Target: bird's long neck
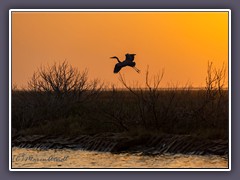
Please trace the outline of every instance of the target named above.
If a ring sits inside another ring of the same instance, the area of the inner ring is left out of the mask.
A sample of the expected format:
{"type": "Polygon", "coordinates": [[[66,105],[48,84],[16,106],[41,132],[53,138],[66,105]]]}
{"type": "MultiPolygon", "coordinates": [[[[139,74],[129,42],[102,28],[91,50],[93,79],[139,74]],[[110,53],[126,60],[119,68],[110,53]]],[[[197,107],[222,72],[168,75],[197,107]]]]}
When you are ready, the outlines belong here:
{"type": "Polygon", "coordinates": [[[115,57],[120,64],[121,62],[118,57],[115,57]]]}

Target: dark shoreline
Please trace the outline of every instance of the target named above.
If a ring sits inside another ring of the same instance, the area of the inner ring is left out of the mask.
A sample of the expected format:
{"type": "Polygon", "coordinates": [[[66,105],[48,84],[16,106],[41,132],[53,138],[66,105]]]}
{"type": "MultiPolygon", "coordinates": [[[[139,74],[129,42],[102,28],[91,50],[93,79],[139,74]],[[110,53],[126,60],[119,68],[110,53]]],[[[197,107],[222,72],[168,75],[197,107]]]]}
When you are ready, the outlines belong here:
{"type": "Polygon", "coordinates": [[[124,135],[120,133],[100,133],[102,134],[88,135],[83,135],[68,137],[59,136],[39,135],[32,135],[26,136],[20,135],[16,135],[12,137],[12,147],[29,148],[36,148],[41,150],[56,149],[71,149],[76,150],[80,149],[84,150],[104,152],[119,153],[137,153],[143,155],[159,155],[167,153],[174,154],[204,155],[228,155],[228,141],[220,139],[216,140],[205,139],[201,139],[195,136],[187,135],[168,135],[170,134],[161,135],[134,137],[129,137],[124,135]]]}

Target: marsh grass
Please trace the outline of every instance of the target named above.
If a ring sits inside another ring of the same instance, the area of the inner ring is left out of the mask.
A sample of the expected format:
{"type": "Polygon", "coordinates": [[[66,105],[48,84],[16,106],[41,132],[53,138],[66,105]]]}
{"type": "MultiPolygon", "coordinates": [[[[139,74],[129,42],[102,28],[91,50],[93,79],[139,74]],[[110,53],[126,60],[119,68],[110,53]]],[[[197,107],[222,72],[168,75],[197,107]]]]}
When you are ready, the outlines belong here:
{"type": "MultiPolygon", "coordinates": [[[[48,101],[43,97],[37,100],[42,105],[36,106],[29,106],[28,100],[29,92],[13,92],[12,127],[25,134],[60,134],[64,135],[89,134],[93,134],[107,132],[134,132],[140,134],[146,132],[157,133],[180,134],[193,134],[206,137],[219,138],[227,138],[228,130],[228,91],[222,92],[221,101],[219,104],[219,99],[215,99],[214,102],[209,103],[202,108],[205,103],[206,92],[203,90],[166,90],[158,92],[161,99],[155,104],[158,127],[156,124],[153,113],[146,104],[143,106],[144,119],[143,123],[139,110],[139,101],[128,91],[119,91],[115,90],[114,92],[108,91],[103,91],[97,98],[83,104],[77,104],[66,103],[64,107],[60,108],[47,105],[48,101]],[[174,99],[171,98],[174,92],[174,99]],[[169,105],[171,100],[171,105],[169,105]]],[[[138,92],[141,93],[149,93],[147,92],[138,92]]]]}
{"type": "MultiPolygon", "coordinates": [[[[214,69],[211,62],[208,67],[205,89],[197,90],[193,90],[189,87],[179,89],[178,87],[162,89],[160,87],[164,72],[150,78],[148,69],[146,75],[146,88],[136,87],[130,87],[126,82],[125,78],[120,73],[119,80],[125,86],[125,90],[113,88],[105,90],[100,86],[101,82],[95,81],[93,86],[88,82],[86,73],[79,73],[74,69],[78,81],[82,75],[85,84],[79,83],[77,89],[73,91],[69,90],[63,82],[62,90],[54,85],[56,91],[47,84],[48,89],[46,92],[43,88],[35,89],[43,84],[40,79],[36,79],[37,75],[35,73],[31,81],[31,88],[26,90],[12,90],[12,128],[18,133],[26,135],[37,134],[71,136],[85,134],[90,135],[109,132],[120,133],[130,136],[148,137],[148,135],[163,134],[175,134],[192,135],[200,138],[213,139],[228,139],[228,126],[229,122],[228,115],[228,90],[224,90],[223,86],[225,76],[224,69],[218,70],[214,69]],[[84,88],[79,86],[84,85],[84,88]]],[[[60,67],[55,64],[55,68],[44,69],[45,75],[49,71],[53,71],[60,67]]],[[[69,68],[65,61],[64,67],[69,68]]]]}

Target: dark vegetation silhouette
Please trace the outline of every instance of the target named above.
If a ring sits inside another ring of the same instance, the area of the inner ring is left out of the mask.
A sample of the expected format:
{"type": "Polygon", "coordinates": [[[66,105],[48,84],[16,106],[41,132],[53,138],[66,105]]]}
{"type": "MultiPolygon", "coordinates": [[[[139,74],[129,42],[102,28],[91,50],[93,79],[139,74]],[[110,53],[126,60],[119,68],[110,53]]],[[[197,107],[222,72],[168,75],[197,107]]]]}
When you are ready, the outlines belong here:
{"type": "Polygon", "coordinates": [[[28,89],[23,90],[19,90],[15,88],[12,92],[12,127],[18,134],[29,135],[37,134],[70,136],[87,134],[88,135],[110,132],[113,133],[121,133],[130,136],[144,136],[147,134],[163,134],[190,135],[205,139],[228,139],[228,90],[224,89],[226,75],[225,73],[226,69],[224,65],[219,69],[214,68],[210,61],[208,64],[205,89],[193,90],[190,85],[184,88],[172,87],[161,89],[161,82],[164,76],[164,70],[154,76],[150,76],[149,68],[147,68],[145,76],[145,88],[136,86],[130,86],[124,76],[119,73],[119,80],[127,90],[121,90],[114,87],[110,88],[106,88],[100,80],[89,81],[87,70],[81,71],[73,67],[65,61],[62,63],[56,63],[51,66],[42,66],[33,75],[28,84],[28,89]]]}
{"type": "Polygon", "coordinates": [[[66,118],[74,114],[77,107],[80,108],[88,103],[98,96],[102,89],[103,85],[100,81],[96,79],[92,81],[88,81],[88,71],[86,70],[80,71],[70,65],[65,61],[59,64],[55,63],[51,66],[43,66],[38,69],[33,75],[28,84],[28,89],[22,90],[14,90],[12,96],[13,96],[12,105],[12,113],[13,127],[23,130],[26,128],[38,126],[44,124],[44,123],[53,121],[57,119],[66,118]]]}

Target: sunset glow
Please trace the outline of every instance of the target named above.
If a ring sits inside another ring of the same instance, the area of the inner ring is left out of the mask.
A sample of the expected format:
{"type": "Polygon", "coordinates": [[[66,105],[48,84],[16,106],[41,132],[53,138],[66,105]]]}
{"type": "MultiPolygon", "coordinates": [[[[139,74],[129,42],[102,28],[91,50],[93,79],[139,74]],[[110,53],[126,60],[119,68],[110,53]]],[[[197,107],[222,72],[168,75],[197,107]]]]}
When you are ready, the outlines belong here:
{"type": "Polygon", "coordinates": [[[108,84],[120,85],[118,78],[118,74],[113,74],[113,68],[117,61],[109,58],[112,56],[117,56],[124,61],[126,53],[136,53],[135,57],[136,67],[142,70],[140,74],[136,73],[132,68],[126,67],[120,71],[130,83],[135,81],[144,84],[146,70],[149,65],[150,76],[156,74],[164,69],[165,73],[162,82],[161,87],[166,87],[172,84],[182,86],[188,83],[195,87],[204,87],[208,61],[212,61],[215,67],[220,68],[223,63],[228,66],[228,12],[12,12],[12,83],[20,87],[26,87],[28,81],[34,72],[42,65],[50,65],[56,62],[60,62],[67,60],[69,64],[80,69],[88,69],[90,79],[98,78],[108,84]]]}

